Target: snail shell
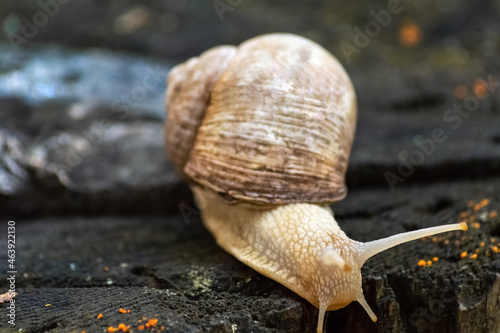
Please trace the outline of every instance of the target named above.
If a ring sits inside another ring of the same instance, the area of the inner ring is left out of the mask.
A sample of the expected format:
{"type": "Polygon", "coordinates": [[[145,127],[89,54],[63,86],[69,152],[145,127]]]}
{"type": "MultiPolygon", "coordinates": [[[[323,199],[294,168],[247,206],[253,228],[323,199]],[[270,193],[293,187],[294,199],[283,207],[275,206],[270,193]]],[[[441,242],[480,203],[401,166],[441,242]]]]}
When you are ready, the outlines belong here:
{"type": "Polygon", "coordinates": [[[270,34],[251,39],[236,47],[228,46],[216,47],[173,69],[169,75],[166,102],[168,113],[166,129],[166,148],[173,161],[191,180],[220,194],[229,203],[241,202],[259,205],[271,205],[304,202],[313,203],[327,203],[343,199],[347,192],[344,179],[355,130],[356,116],[356,100],[351,81],[340,63],[319,45],[305,38],[289,34],[270,34]]]}

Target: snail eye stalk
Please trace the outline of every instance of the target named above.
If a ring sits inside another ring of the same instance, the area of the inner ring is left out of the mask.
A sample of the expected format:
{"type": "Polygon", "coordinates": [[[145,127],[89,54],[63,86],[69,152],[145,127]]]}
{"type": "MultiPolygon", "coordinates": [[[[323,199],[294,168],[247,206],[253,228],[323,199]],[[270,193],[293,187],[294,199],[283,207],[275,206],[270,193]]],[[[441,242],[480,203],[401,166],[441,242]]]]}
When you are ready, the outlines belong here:
{"type": "Polygon", "coordinates": [[[358,263],[360,267],[370,258],[377,254],[395,246],[424,237],[431,236],[440,233],[458,230],[468,230],[467,224],[462,222],[463,223],[445,225],[427,228],[408,232],[402,233],[385,238],[365,243],[361,243],[360,255],[358,258],[358,263]]]}

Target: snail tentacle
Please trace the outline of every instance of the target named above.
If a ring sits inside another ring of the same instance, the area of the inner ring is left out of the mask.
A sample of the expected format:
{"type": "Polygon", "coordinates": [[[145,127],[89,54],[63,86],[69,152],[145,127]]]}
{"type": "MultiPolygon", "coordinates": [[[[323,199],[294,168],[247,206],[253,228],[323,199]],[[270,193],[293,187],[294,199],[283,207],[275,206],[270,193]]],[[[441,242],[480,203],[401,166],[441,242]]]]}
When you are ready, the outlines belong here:
{"type": "Polygon", "coordinates": [[[427,228],[408,232],[402,233],[378,240],[362,243],[358,259],[359,266],[361,266],[370,258],[377,254],[395,246],[424,237],[431,236],[440,233],[458,230],[468,230],[466,223],[462,223],[445,225],[427,228]]]}
{"type": "Polygon", "coordinates": [[[357,302],[361,304],[361,305],[365,310],[370,317],[373,322],[375,322],[379,319],[377,317],[366,301],[365,297],[364,296],[362,292],[360,298],[357,299],[357,302]]]}
{"type": "Polygon", "coordinates": [[[323,332],[324,320],[326,313],[326,309],[327,311],[328,304],[324,303],[320,303],[319,309],[318,320],[317,329],[317,333],[321,333],[323,332]]]}

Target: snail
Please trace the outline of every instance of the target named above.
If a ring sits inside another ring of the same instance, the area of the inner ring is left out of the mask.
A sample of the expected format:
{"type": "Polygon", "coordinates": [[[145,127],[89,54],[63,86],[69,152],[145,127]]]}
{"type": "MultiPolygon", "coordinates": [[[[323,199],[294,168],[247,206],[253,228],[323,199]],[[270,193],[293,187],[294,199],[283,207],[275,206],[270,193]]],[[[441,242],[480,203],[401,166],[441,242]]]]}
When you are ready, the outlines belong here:
{"type": "Polygon", "coordinates": [[[325,312],[342,308],[354,301],[359,302],[374,322],[378,319],[363,296],[361,269],[366,260],[378,253],[402,243],[451,230],[467,230],[466,223],[445,225],[412,231],[365,243],[350,240],[338,225],[328,204],[344,198],[347,191],[344,180],[355,130],[357,111],[354,88],[346,72],[336,58],[319,45],[305,38],[290,34],[267,34],[250,39],[238,46],[217,46],[173,68],[169,74],[165,102],[167,113],[165,144],[170,159],[189,182],[201,211],[203,223],[222,248],[258,272],[286,286],[319,309],[317,331],[322,333],[325,312]]]}

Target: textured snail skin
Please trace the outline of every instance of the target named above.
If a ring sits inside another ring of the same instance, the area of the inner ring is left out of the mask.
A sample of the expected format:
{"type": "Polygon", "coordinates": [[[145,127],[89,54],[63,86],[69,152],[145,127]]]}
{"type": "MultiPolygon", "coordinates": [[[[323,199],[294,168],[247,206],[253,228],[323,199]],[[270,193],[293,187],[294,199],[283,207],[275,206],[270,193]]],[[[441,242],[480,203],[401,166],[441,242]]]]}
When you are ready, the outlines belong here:
{"type": "Polygon", "coordinates": [[[317,332],[322,332],[325,311],[341,309],[356,300],[360,303],[374,322],[378,319],[365,300],[362,289],[361,267],[367,259],[380,252],[402,243],[443,232],[455,230],[467,230],[466,223],[445,225],[408,232],[371,242],[364,243],[351,240],[339,227],[333,216],[331,209],[327,206],[305,203],[283,205],[268,209],[254,208],[248,205],[229,205],[215,192],[193,184],[191,187],[199,204],[205,226],[211,231],[219,245],[242,262],[264,275],[282,284],[310,302],[319,309],[317,332]]]}
{"type": "Polygon", "coordinates": [[[193,187],[197,200],[202,209],[203,220],[206,226],[215,236],[218,244],[241,261],[261,273],[283,284],[319,308],[320,303],[328,304],[328,310],[335,310],[343,307],[362,296],[360,268],[357,263],[356,246],[358,242],[350,240],[336,223],[329,207],[306,203],[284,205],[269,209],[253,209],[249,207],[225,204],[215,193],[197,187],[193,187]],[[349,273],[335,265],[323,265],[321,261],[323,254],[328,254],[328,249],[334,250],[351,265],[349,273]]]}

